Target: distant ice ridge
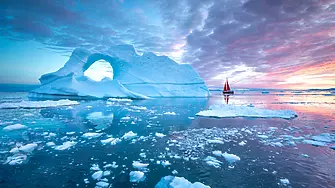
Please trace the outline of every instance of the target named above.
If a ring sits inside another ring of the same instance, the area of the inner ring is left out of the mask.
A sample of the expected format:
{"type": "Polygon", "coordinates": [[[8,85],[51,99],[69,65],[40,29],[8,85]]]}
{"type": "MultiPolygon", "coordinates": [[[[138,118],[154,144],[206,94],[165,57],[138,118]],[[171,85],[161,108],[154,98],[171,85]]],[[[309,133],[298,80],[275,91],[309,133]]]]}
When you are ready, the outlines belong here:
{"type": "Polygon", "coordinates": [[[155,188],[210,188],[210,186],[207,186],[202,183],[198,182],[192,183],[183,177],[167,176],[166,176],[162,178],[161,179],[156,185],[155,188]]]}
{"type": "Polygon", "coordinates": [[[23,101],[16,103],[1,103],[0,105],[0,109],[6,109],[25,108],[43,108],[52,107],[63,106],[78,105],[79,103],[80,102],[64,99],[66,100],[50,101],[52,100],[40,101],[23,101]]]}
{"type": "Polygon", "coordinates": [[[168,97],[205,97],[209,96],[209,91],[204,81],[194,70],[190,64],[178,64],[166,56],[158,56],[149,52],[142,55],[138,55],[133,47],[128,45],[120,45],[118,46],[113,46],[106,50],[102,51],[90,51],[83,49],[75,49],[70,58],[62,68],[55,72],[42,75],[40,79],[42,86],[28,94],[32,97],[70,96],[98,98],[131,98],[168,97]],[[99,82],[97,82],[84,75],[85,71],[98,60],[104,60],[109,62],[113,69],[114,79],[106,78],[99,82]]]}
{"type": "Polygon", "coordinates": [[[288,110],[276,110],[264,109],[246,106],[224,105],[211,105],[208,110],[201,111],[195,115],[199,116],[216,117],[222,118],[235,117],[243,117],[262,118],[281,118],[288,119],[292,118],[297,117],[297,115],[294,111],[288,110]]]}

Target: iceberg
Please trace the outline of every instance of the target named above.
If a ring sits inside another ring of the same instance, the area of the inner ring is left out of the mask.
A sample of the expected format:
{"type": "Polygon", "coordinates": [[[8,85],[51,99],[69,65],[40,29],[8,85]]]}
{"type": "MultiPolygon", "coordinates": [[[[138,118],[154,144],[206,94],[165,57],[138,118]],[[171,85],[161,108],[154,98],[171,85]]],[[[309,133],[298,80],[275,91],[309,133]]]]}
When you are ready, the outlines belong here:
{"type": "Polygon", "coordinates": [[[262,118],[278,118],[289,119],[297,117],[297,115],[294,111],[290,110],[274,110],[258,108],[245,106],[225,105],[211,105],[208,110],[201,111],[195,115],[199,116],[210,117],[224,118],[241,117],[262,118]]]}
{"type": "Polygon", "coordinates": [[[145,176],[143,172],[139,171],[131,171],[129,174],[130,178],[130,182],[138,182],[143,181],[145,180],[145,176]]]}
{"type": "Polygon", "coordinates": [[[64,100],[53,101],[49,100],[43,101],[23,101],[15,103],[1,103],[0,105],[0,109],[10,109],[23,108],[27,109],[38,108],[44,108],[51,107],[66,106],[77,105],[80,103],[76,101],[72,101],[67,99],[62,99],[64,100]]]}
{"type": "Polygon", "coordinates": [[[189,64],[179,64],[172,60],[166,56],[158,56],[151,52],[147,52],[139,56],[131,45],[117,45],[102,51],[92,51],[78,48],[73,51],[69,59],[62,68],[55,72],[42,75],[40,79],[41,86],[29,93],[29,97],[36,98],[51,98],[55,96],[63,97],[96,98],[131,98],[138,99],[160,97],[206,97],[210,95],[209,91],[204,81],[189,64]],[[99,60],[103,60],[110,63],[113,69],[113,78],[105,78],[100,81],[95,81],[84,74],[93,64],[99,60]]]}
{"type": "Polygon", "coordinates": [[[192,183],[183,177],[167,176],[166,176],[162,178],[161,179],[156,185],[155,188],[210,188],[210,187],[205,185],[202,183],[198,182],[192,183]]]}

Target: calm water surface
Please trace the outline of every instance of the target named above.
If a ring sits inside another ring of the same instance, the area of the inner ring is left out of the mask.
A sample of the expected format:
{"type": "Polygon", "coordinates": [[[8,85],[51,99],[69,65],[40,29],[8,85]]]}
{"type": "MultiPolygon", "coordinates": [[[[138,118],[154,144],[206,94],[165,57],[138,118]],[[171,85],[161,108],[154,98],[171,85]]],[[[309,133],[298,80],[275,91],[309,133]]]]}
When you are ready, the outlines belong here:
{"type": "MultiPolygon", "coordinates": [[[[192,182],[200,182],[212,187],[235,188],[302,187],[335,187],[335,150],[330,148],[334,143],[330,143],[326,146],[318,147],[304,143],[298,139],[292,141],[291,137],[297,137],[301,136],[307,139],[314,135],[325,133],[333,134],[335,130],[335,96],[327,93],[317,92],[297,93],[285,91],[267,94],[246,91],[229,97],[229,104],[247,105],[252,104],[256,107],[275,109],[290,109],[297,112],[298,117],[290,120],[274,118],[270,119],[260,118],[229,118],[223,119],[196,117],[195,114],[213,104],[225,104],[228,100],[215,91],[210,99],[158,99],[127,102],[107,102],[103,100],[82,100],[78,106],[37,109],[0,109],[0,187],[95,187],[96,181],[90,176],[95,172],[89,169],[93,164],[97,164],[102,170],[104,165],[116,162],[118,168],[109,168],[112,174],[106,177],[113,187],[154,187],[163,176],[172,175],[173,169],[179,173],[174,176],[184,177],[192,182]],[[27,155],[27,159],[22,164],[14,165],[6,164],[7,158],[14,154],[8,152],[18,144],[37,143],[37,148],[27,155]],[[129,172],[137,170],[132,165],[133,161],[139,161],[150,164],[145,171],[145,180],[138,183],[130,183],[129,178],[129,172]],[[103,145],[101,141],[109,137],[120,138],[129,131],[136,133],[137,137],[130,140],[124,140],[114,145],[109,144],[103,145]],[[213,155],[214,150],[235,154],[242,160],[229,164],[224,158],[213,155]],[[67,141],[74,141],[76,145],[66,150],[57,151],[45,143],[50,142],[60,145],[67,141]],[[1,128],[16,123],[25,124],[29,129],[17,131],[5,131],[1,128]],[[204,159],[208,156],[216,157],[221,163],[218,168],[208,165],[204,159]],[[103,133],[100,137],[88,139],[81,136],[87,132],[98,132],[103,133]],[[280,179],[289,179],[290,185],[281,184],[280,179]],[[222,140],[223,144],[210,143],[209,140],[222,140]],[[164,166],[158,161],[169,161],[172,165],[164,166]],[[157,137],[154,133],[163,133],[164,137],[157,137]],[[56,136],[48,137],[48,133],[55,133],[56,136]],[[176,115],[165,114],[173,111],[176,115]],[[90,183],[83,182],[86,177],[90,183]],[[259,137],[266,134],[267,138],[259,137]],[[283,145],[274,144],[279,142],[283,145]],[[241,144],[242,140],[246,145],[241,144]]],[[[13,93],[0,93],[0,103],[27,100],[27,92],[13,93]]]]}

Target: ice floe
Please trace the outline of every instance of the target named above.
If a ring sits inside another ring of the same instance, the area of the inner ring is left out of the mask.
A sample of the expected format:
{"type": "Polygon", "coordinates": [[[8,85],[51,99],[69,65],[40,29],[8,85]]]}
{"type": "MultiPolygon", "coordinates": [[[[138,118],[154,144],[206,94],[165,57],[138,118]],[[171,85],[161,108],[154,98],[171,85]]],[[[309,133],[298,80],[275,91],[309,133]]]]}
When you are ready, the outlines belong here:
{"type": "Polygon", "coordinates": [[[35,143],[30,143],[32,144],[27,144],[20,147],[19,146],[19,150],[27,153],[32,152],[38,145],[35,143]]]}
{"type": "Polygon", "coordinates": [[[89,133],[84,133],[82,136],[82,137],[90,139],[99,137],[104,134],[102,133],[88,132],[89,133]]]}
{"type": "Polygon", "coordinates": [[[297,115],[294,111],[288,110],[276,110],[264,109],[252,107],[245,106],[225,105],[211,105],[208,110],[201,111],[195,115],[199,116],[212,117],[224,118],[235,117],[243,117],[262,118],[281,118],[288,119],[292,118],[297,117],[297,115]]]}
{"type": "Polygon", "coordinates": [[[116,138],[110,137],[112,138],[104,139],[106,140],[101,140],[101,143],[104,145],[110,143],[112,145],[114,145],[122,141],[120,140],[122,139],[116,138]]]}
{"type": "Polygon", "coordinates": [[[145,179],[145,174],[143,172],[139,171],[131,171],[129,174],[130,178],[130,182],[137,182],[144,181],[145,179]]]}
{"type": "Polygon", "coordinates": [[[137,134],[131,131],[130,131],[126,133],[122,136],[123,139],[128,140],[135,138],[137,135],[137,134]]]}
{"type": "Polygon", "coordinates": [[[162,178],[161,179],[156,185],[155,188],[210,188],[210,187],[205,185],[202,183],[198,182],[192,183],[183,177],[167,176],[166,176],[162,178]]]}
{"type": "Polygon", "coordinates": [[[23,163],[23,162],[27,160],[27,155],[21,154],[15,154],[15,155],[8,157],[7,158],[6,162],[4,164],[14,165],[18,165],[23,163]]]}
{"type": "Polygon", "coordinates": [[[138,161],[133,161],[132,165],[134,169],[135,168],[140,169],[144,169],[148,167],[150,165],[146,163],[142,163],[138,161]]]}
{"type": "Polygon", "coordinates": [[[207,164],[216,168],[219,168],[220,167],[222,162],[216,159],[216,158],[211,156],[207,156],[204,160],[207,164]]]}
{"type": "Polygon", "coordinates": [[[61,145],[55,146],[54,149],[57,150],[65,150],[70,148],[71,147],[72,147],[77,144],[77,142],[71,141],[67,141],[65,142],[61,145]]]}
{"type": "Polygon", "coordinates": [[[92,174],[92,178],[95,180],[100,180],[103,176],[103,171],[99,170],[101,171],[97,171],[92,174]]]}
{"type": "Polygon", "coordinates": [[[25,129],[27,128],[27,126],[22,124],[12,124],[14,125],[9,125],[3,128],[3,130],[7,131],[11,131],[25,129]]]}
{"type": "Polygon", "coordinates": [[[237,162],[235,161],[240,161],[240,157],[234,154],[230,154],[226,152],[221,155],[225,158],[225,159],[227,162],[232,163],[237,162]]]}
{"type": "Polygon", "coordinates": [[[97,164],[93,164],[91,168],[89,169],[95,171],[100,171],[99,165],[97,164]]]}
{"type": "Polygon", "coordinates": [[[80,103],[76,101],[72,101],[67,99],[62,99],[64,100],[53,101],[49,100],[43,101],[23,101],[16,103],[1,103],[0,105],[0,109],[7,109],[24,108],[44,108],[51,107],[64,106],[77,105],[80,103]]]}
{"type": "Polygon", "coordinates": [[[166,112],[162,114],[166,115],[176,115],[176,113],[174,112],[166,112]]]}
{"type": "Polygon", "coordinates": [[[161,165],[165,167],[170,165],[172,164],[168,161],[161,161],[161,165]]]}
{"type": "Polygon", "coordinates": [[[104,188],[107,188],[109,185],[109,183],[102,181],[99,182],[98,183],[97,181],[96,186],[104,188]]]}
{"type": "Polygon", "coordinates": [[[156,137],[160,137],[161,138],[167,136],[161,133],[157,133],[156,131],[155,135],[156,137]]]}
{"type": "Polygon", "coordinates": [[[286,185],[290,184],[289,180],[286,178],[282,178],[284,179],[280,179],[280,183],[284,185],[286,185]]]}

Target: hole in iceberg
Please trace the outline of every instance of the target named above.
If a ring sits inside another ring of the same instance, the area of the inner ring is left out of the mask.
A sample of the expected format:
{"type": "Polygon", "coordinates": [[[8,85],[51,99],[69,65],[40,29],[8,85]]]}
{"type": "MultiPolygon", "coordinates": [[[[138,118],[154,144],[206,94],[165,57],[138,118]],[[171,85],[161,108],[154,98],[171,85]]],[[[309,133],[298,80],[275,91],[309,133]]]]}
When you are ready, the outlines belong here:
{"type": "Polygon", "coordinates": [[[98,82],[106,78],[113,80],[113,69],[109,62],[108,62],[104,60],[97,60],[99,61],[95,61],[84,73],[84,76],[88,77],[93,80],[98,82]]]}

